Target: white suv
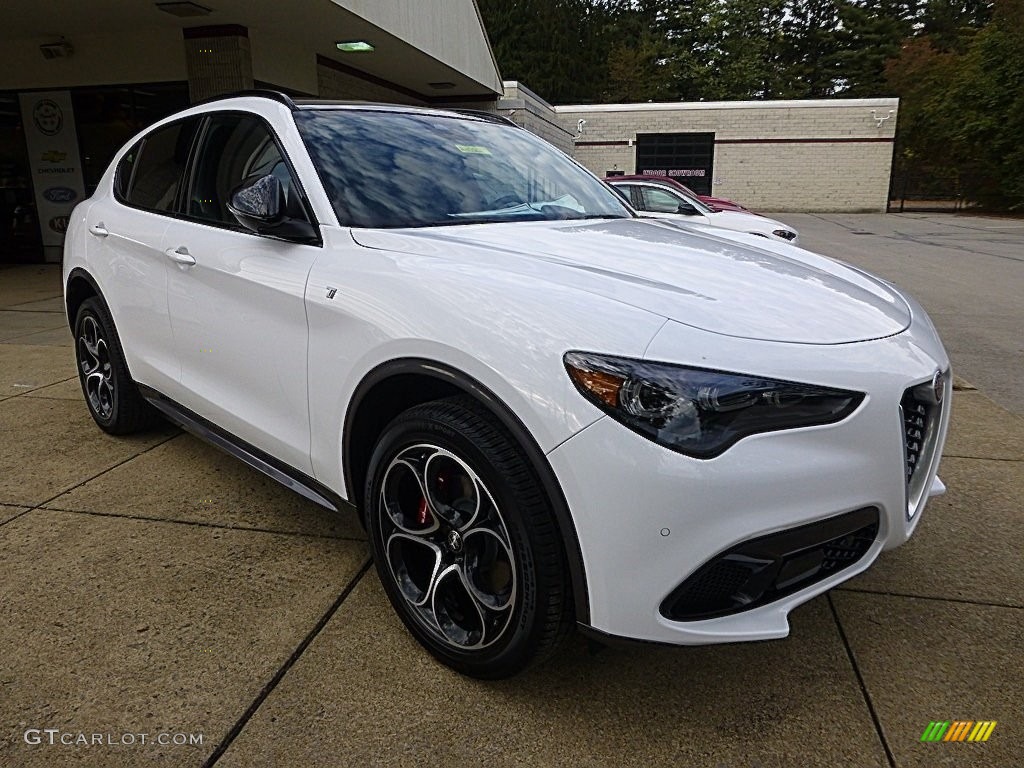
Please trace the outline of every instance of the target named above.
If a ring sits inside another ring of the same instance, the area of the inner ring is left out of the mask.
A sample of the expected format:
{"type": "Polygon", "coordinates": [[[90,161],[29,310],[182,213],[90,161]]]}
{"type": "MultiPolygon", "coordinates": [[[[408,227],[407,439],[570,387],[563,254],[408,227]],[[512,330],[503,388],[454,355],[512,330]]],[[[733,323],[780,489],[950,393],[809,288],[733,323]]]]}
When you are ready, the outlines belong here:
{"type": "Polygon", "coordinates": [[[619,637],[682,645],[782,637],[790,609],[867,568],[881,551],[909,538],[929,495],[942,491],[936,473],[949,416],[950,361],[922,308],[895,288],[845,265],[775,242],[770,249],[637,218],[603,183],[545,142],[495,116],[381,105],[298,102],[266,92],[216,100],[163,119],[119,152],[92,197],[75,208],[64,251],[66,301],[87,406],[102,430],[125,435],[164,415],[328,508],[359,507],[387,595],[412,634],[443,663],[480,678],[507,676],[549,655],[574,622],[598,638],[619,637]]]}

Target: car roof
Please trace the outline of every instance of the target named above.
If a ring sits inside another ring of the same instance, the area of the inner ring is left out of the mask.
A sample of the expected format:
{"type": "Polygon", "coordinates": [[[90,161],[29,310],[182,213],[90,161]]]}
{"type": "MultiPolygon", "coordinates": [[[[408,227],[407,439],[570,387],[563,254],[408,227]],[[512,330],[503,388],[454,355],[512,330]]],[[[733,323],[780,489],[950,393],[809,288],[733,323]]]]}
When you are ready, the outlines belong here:
{"type": "Polygon", "coordinates": [[[630,175],[625,175],[606,177],[606,181],[613,183],[618,182],[644,182],[658,184],[673,187],[683,187],[687,189],[686,185],[670,177],[639,174],[634,174],[630,175]]]}
{"type": "Polygon", "coordinates": [[[637,176],[631,177],[607,177],[603,180],[611,185],[620,184],[643,184],[664,187],[676,191],[685,191],[679,189],[679,186],[656,177],[652,178],[637,176]]]}
{"type": "Polygon", "coordinates": [[[354,110],[437,116],[449,118],[460,116],[464,118],[501,124],[519,128],[518,124],[504,116],[483,110],[455,108],[450,109],[368,101],[315,99],[302,97],[294,98],[282,92],[268,89],[251,89],[215,96],[201,101],[192,106],[206,105],[237,98],[264,98],[282,104],[294,112],[309,110],[354,110]]]}

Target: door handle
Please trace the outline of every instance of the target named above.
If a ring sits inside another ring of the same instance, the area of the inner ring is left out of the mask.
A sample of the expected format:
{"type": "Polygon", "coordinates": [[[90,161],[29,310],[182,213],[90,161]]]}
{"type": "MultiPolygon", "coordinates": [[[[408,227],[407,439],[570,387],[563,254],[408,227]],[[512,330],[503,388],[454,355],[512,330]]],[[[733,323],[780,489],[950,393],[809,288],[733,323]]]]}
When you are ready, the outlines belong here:
{"type": "Polygon", "coordinates": [[[109,231],[105,227],[105,225],[101,222],[90,226],[88,231],[95,236],[103,238],[109,236],[109,231]]]}
{"type": "Polygon", "coordinates": [[[181,246],[173,249],[167,249],[166,254],[171,260],[180,265],[187,266],[191,266],[196,264],[196,259],[190,254],[185,246],[181,246]]]}

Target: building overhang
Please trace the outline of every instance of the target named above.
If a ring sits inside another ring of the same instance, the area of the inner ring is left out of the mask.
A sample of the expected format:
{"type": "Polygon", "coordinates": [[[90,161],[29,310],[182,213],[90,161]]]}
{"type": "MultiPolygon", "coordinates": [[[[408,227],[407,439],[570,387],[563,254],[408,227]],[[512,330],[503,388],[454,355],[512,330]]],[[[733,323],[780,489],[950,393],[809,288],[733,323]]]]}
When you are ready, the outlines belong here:
{"type": "Polygon", "coordinates": [[[332,61],[375,82],[392,84],[400,91],[424,100],[495,99],[502,93],[501,81],[475,0],[292,0],[288,2],[265,0],[194,0],[201,15],[179,16],[160,10],[161,0],[49,0],[7,0],[0,40],[5,73],[0,73],[0,88],[27,88],[143,82],[159,79],[185,79],[184,50],[179,43],[188,28],[238,28],[250,39],[255,79],[301,92],[314,93],[317,59],[332,61]],[[46,60],[39,47],[63,40],[70,44],[70,56],[46,60]],[[374,46],[371,52],[346,53],[338,49],[337,42],[366,41],[374,46]]]}

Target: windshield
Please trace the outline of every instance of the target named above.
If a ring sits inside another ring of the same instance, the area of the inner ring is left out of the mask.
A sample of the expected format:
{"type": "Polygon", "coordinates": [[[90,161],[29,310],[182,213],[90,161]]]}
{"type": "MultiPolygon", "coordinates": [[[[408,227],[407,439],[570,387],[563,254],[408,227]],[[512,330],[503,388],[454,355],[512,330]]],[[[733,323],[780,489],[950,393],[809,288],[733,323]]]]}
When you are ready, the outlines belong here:
{"type": "Polygon", "coordinates": [[[555,148],[525,130],[506,125],[453,116],[342,109],[296,111],[294,118],[342,226],[377,228],[418,227],[495,222],[611,218],[631,218],[631,214],[612,191],[555,148]]]}

